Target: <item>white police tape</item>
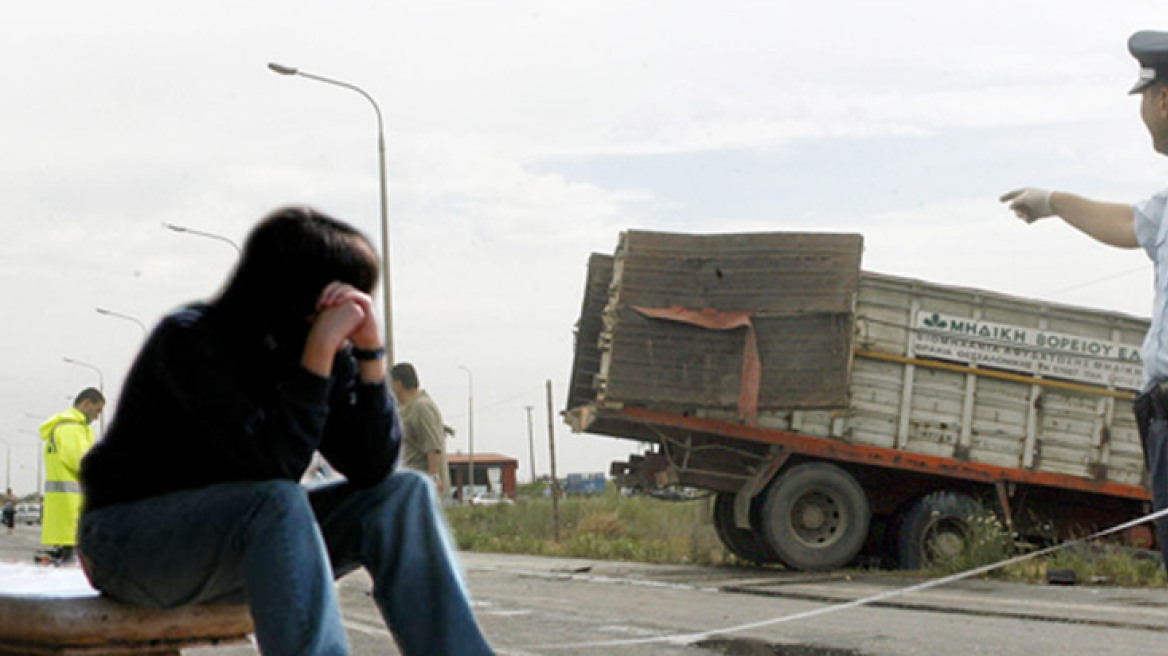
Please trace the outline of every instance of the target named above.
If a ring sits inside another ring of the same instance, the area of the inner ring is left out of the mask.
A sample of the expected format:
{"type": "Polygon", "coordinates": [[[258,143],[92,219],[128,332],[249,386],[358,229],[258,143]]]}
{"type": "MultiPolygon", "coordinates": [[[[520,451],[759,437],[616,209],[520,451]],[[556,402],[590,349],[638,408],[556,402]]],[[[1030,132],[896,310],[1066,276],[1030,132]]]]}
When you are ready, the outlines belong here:
{"type": "Polygon", "coordinates": [[[1067,541],[1039,550],[950,575],[926,581],[912,586],[891,590],[867,597],[829,606],[755,622],[701,632],[644,638],[589,642],[585,643],[536,645],[528,647],[530,649],[559,650],[624,646],[654,643],[671,643],[685,645],[720,635],[736,633],[768,626],[816,617],[878,602],[907,594],[937,587],[999,569],[1123,531],[1136,526],[1168,516],[1168,507],[1144,516],[1095,533],[1086,537],[1067,541]]]}

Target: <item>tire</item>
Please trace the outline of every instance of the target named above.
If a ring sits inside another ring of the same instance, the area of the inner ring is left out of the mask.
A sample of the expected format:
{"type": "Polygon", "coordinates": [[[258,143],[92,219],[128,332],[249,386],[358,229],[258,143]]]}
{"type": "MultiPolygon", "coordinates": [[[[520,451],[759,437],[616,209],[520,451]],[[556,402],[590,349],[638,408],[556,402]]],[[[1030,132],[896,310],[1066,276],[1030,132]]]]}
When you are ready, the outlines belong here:
{"type": "Polygon", "coordinates": [[[981,504],[966,494],[947,491],[937,491],[921,497],[905,514],[897,532],[897,557],[900,569],[919,570],[958,556],[967,549],[971,519],[983,515],[987,512],[981,504]]]}
{"type": "Polygon", "coordinates": [[[772,552],[762,536],[757,531],[739,528],[734,522],[734,505],[736,493],[720,492],[716,495],[713,507],[713,523],[719,539],[729,552],[741,560],[756,564],[761,564],[777,562],[776,555],[772,552]]]}
{"type": "Polygon", "coordinates": [[[865,543],[870,521],[869,504],[863,489],[847,471],[829,463],[813,462],[796,466],[785,472],[768,487],[762,509],[760,520],[766,540],[781,562],[792,569],[807,571],[833,570],[852,561],[865,543]]]}

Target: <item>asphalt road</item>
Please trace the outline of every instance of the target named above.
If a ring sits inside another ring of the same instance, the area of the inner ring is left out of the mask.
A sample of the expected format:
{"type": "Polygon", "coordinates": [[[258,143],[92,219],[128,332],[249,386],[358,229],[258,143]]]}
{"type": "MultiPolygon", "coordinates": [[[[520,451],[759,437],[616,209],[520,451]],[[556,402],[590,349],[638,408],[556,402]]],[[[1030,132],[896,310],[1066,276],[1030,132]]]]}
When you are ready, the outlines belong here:
{"type": "MultiPolygon", "coordinates": [[[[462,556],[480,622],[499,654],[515,656],[578,654],[786,656],[1037,655],[1079,656],[1164,654],[1168,643],[1168,591],[1086,586],[1035,586],[974,580],[883,598],[872,604],[854,605],[855,601],[902,590],[921,581],[889,574],[813,575],[764,570],[672,566],[468,553],[462,556]],[[713,631],[754,625],[720,634],[713,631]]],[[[398,654],[368,594],[369,579],[357,572],[339,582],[340,599],[354,655],[398,654]]],[[[38,527],[19,527],[13,537],[0,530],[0,560],[30,563],[39,539],[38,527]]],[[[254,647],[246,645],[189,651],[197,656],[256,656],[254,647]]]]}

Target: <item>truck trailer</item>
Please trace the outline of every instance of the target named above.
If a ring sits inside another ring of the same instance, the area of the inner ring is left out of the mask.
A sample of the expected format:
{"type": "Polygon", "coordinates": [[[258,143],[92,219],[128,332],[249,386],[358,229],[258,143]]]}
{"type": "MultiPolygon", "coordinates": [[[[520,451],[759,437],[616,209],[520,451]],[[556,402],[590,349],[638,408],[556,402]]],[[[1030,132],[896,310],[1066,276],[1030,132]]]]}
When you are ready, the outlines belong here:
{"type": "MultiPolygon", "coordinates": [[[[634,440],[644,451],[612,466],[612,475],[621,487],[647,491],[680,485],[713,492],[713,523],[726,549],[740,559],[804,570],[825,570],[848,565],[865,549],[913,570],[966,549],[972,519],[992,512],[1016,538],[1038,544],[1073,538],[1144,515],[1151,510],[1141,445],[1130,404],[1141,384],[1140,344],[1148,326],[1147,319],[860,270],[861,235],[788,232],[696,235],[630,230],[622,233],[615,253],[590,256],[564,418],[573,431],[634,440]]],[[[1140,525],[1121,536],[1131,546],[1152,546],[1152,530],[1140,525]]]]}

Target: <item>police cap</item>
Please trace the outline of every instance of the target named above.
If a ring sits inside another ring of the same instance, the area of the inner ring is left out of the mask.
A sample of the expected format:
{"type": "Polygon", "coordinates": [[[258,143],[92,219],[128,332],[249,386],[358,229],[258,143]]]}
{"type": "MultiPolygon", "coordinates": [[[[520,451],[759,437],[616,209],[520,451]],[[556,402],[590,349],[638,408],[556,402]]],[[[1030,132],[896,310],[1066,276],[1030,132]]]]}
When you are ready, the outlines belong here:
{"type": "Polygon", "coordinates": [[[1137,59],[1141,67],[1138,81],[1129,93],[1133,94],[1140,93],[1157,81],[1168,82],[1168,32],[1154,31],[1138,31],[1129,38],[1128,47],[1131,55],[1137,59]]]}

